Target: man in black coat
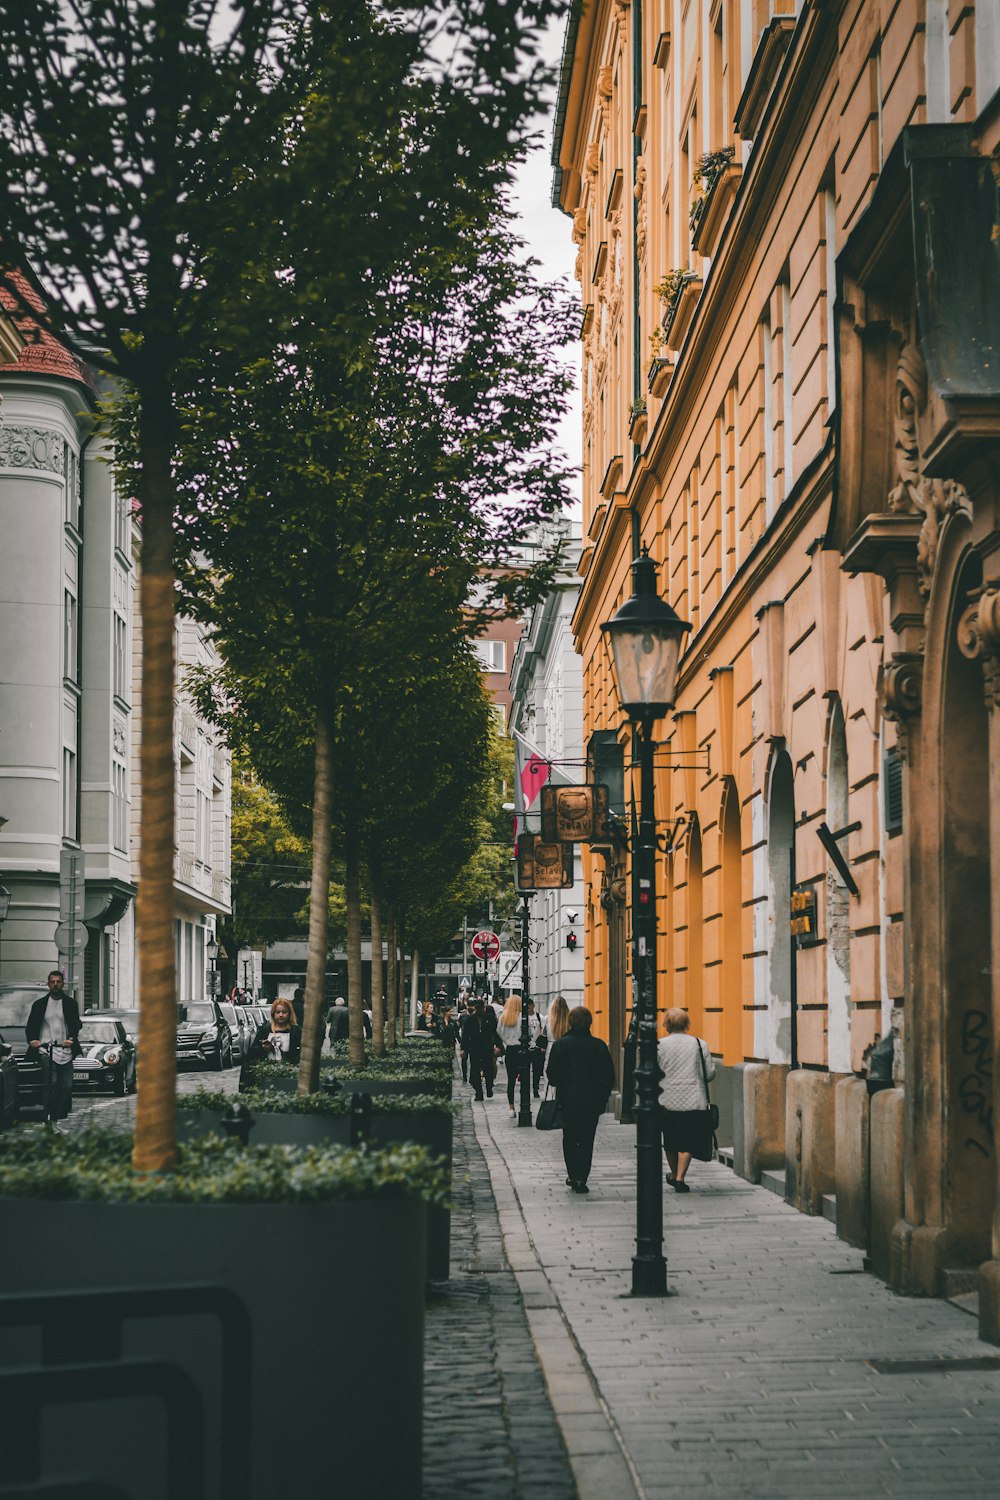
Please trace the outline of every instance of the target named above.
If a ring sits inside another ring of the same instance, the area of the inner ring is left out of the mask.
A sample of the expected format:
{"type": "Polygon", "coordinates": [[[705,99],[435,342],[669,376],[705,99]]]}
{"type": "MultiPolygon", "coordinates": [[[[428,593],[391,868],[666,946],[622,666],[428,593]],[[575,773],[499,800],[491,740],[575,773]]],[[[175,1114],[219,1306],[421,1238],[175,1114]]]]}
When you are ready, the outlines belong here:
{"type": "Polygon", "coordinates": [[[482,1101],[484,1080],[487,1095],[492,1097],[497,1035],[496,1017],[491,1007],[487,1008],[482,997],[477,996],[474,1001],[472,1012],[466,1016],[461,1028],[460,1047],[463,1060],[467,1060],[469,1065],[469,1080],[475,1091],[475,1098],[482,1101]]]}
{"type": "Polygon", "coordinates": [[[64,992],[64,977],[61,971],[55,970],[48,975],[48,991],[32,1005],[26,1022],[25,1033],[29,1046],[37,1052],[42,1070],[44,1095],[48,1105],[47,1113],[50,1120],[59,1122],[69,1114],[72,1102],[73,1060],[82,1050],[77,1039],[82,1025],[77,1003],[72,996],[64,992]]]}
{"type": "Polygon", "coordinates": [[[591,1035],[592,1013],[582,1005],[570,1011],[568,1033],[550,1047],[546,1071],[548,1080],[555,1088],[563,1119],[563,1147],[568,1186],[578,1193],[588,1193],[587,1180],[591,1169],[594,1143],[598,1121],[614,1085],[614,1066],[609,1049],[603,1041],[591,1035]]]}

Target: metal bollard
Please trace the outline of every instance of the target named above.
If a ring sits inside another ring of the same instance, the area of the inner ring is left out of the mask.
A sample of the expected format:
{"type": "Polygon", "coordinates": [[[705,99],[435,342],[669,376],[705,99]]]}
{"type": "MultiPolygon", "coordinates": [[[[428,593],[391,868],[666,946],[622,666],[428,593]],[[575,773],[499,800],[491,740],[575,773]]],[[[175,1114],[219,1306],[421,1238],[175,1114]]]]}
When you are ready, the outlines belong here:
{"type": "Polygon", "coordinates": [[[350,1111],[350,1145],[354,1147],[367,1143],[371,1133],[372,1099],[370,1094],[355,1092],[351,1094],[350,1111]]]}
{"type": "Polygon", "coordinates": [[[221,1121],[222,1127],[229,1139],[236,1138],[244,1148],[249,1144],[250,1133],[256,1122],[255,1118],[245,1104],[239,1100],[234,1100],[223,1115],[221,1121]]]}

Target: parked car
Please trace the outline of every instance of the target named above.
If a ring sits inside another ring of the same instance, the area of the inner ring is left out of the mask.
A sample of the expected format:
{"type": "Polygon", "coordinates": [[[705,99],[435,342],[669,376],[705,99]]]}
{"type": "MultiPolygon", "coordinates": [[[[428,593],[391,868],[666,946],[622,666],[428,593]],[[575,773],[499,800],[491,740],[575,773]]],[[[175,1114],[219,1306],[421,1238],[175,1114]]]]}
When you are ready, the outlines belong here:
{"type": "Polygon", "coordinates": [[[42,1068],[36,1050],[29,1048],[25,1034],[25,1027],[30,1009],[34,1002],[47,993],[47,983],[43,981],[35,985],[0,985],[0,1032],[11,1047],[18,1077],[18,1097],[20,1108],[43,1104],[42,1068]]]}
{"type": "Polygon", "coordinates": [[[234,1006],[244,1031],[244,1057],[248,1054],[255,1038],[258,1027],[251,1005],[246,1004],[234,1006]]]}
{"type": "Polygon", "coordinates": [[[123,1023],[116,1019],[98,1019],[91,1014],[86,1014],[78,1040],[83,1053],[73,1061],[73,1087],[75,1092],[91,1093],[103,1090],[122,1096],[134,1091],[136,1079],[136,1049],[128,1037],[123,1023]]]}
{"type": "Polygon", "coordinates": [[[220,1071],[233,1065],[234,1055],[233,1036],[217,1001],[207,1000],[178,1005],[178,1025],[176,1039],[176,1055],[178,1063],[188,1061],[212,1067],[220,1071]]]}
{"type": "Polygon", "coordinates": [[[13,1048],[0,1033],[0,1129],[8,1128],[16,1122],[19,1109],[19,1095],[18,1068],[13,1055],[13,1048]]]}
{"type": "Polygon", "coordinates": [[[223,1000],[219,1006],[232,1036],[232,1054],[235,1062],[242,1063],[248,1054],[252,1038],[248,1038],[248,1026],[244,1008],[223,1000]]]}
{"type": "Polygon", "coordinates": [[[91,1016],[103,1019],[114,1019],[121,1022],[130,1041],[134,1046],[138,1048],[140,1012],[138,1008],[104,1008],[90,1007],[84,1013],[84,1018],[91,1016]]]}

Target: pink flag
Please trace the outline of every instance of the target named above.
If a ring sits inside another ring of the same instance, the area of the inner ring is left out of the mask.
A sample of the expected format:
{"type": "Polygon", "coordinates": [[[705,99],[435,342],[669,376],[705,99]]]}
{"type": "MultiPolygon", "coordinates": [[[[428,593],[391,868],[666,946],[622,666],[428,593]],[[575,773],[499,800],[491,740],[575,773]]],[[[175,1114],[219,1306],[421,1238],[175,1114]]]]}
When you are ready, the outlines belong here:
{"type": "Polygon", "coordinates": [[[539,796],[541,789],[551,776],[552,770],[551,764],[533,753],[521,770],[520,780],[524,811],[528,811],[539,796]]]}

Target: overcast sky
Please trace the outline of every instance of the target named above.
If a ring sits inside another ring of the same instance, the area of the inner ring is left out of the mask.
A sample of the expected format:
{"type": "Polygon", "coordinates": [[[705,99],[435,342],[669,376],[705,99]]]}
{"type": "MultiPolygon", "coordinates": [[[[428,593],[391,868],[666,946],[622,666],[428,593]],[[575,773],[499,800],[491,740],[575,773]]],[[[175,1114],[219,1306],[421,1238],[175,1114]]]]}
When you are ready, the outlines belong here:
{"type": "MultiPolygon", "coordinates": [[[[552,136],[556,89],[554,85],[550,108],[546,118],[539,123],[539,139],[519,175],[515,200],[520,222],[521,233],[532,253],[540,262],[547,279],[562,281],[578,300],[579,289],[572,275],[575,251],[571,236],[571,219],[551,205],[552,171],[551,158],[552,136]]],[[[569,350],[576,379],[576,389],[571,408],[560,430],[562,446],[574,465],[579,467],[581,451],[581,422],[579,388],[579,347],[569,350]]],[[[561,20],[549,28],[545,46],[545,56],[557,68],[561,54],[565,21],[561,20]]]]}

